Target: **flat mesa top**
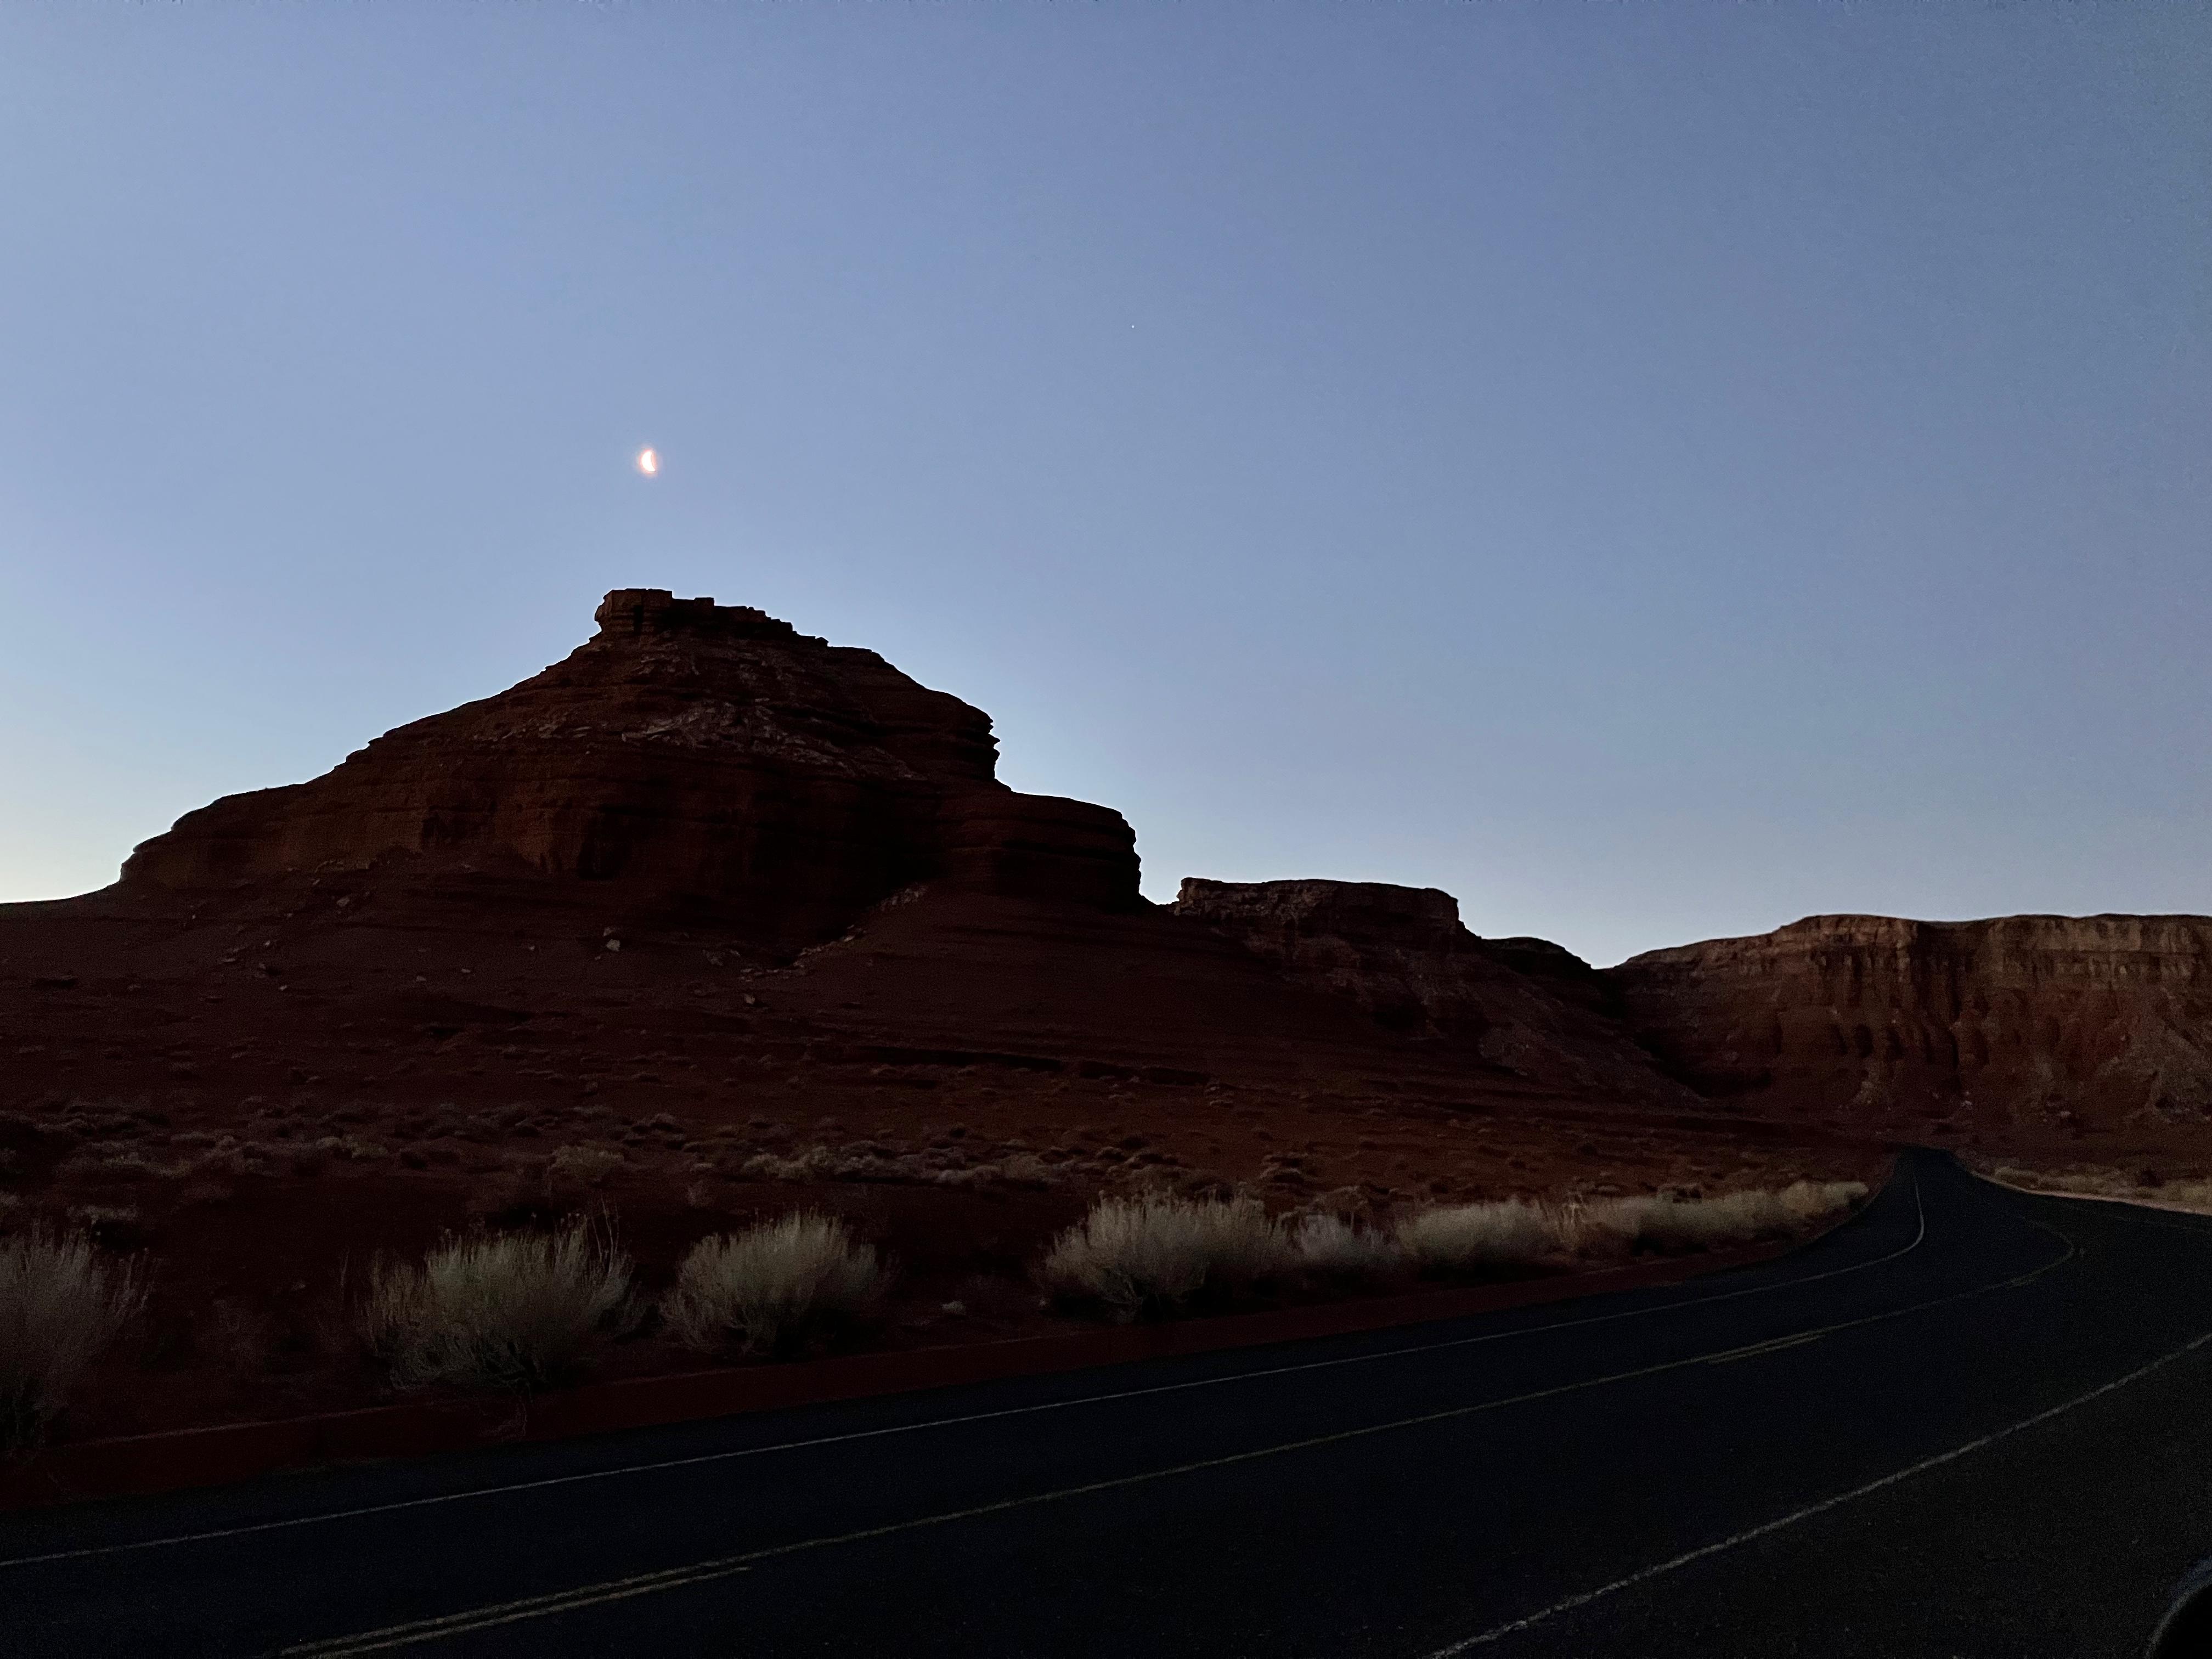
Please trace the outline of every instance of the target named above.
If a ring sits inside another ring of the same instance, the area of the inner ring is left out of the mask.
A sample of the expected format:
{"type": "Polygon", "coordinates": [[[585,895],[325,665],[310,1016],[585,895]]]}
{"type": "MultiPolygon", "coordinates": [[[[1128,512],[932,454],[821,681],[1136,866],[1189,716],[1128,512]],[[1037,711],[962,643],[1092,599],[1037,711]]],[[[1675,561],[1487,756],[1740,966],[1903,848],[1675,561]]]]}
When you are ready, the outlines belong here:
{"type": "Polygon", "coordinates": [[[719,605],[711,596],[678,599],[668,589],[627,588],[609,591],[593,615],[603,638],[678,633],[710,634],[737,637],[778,638],[793,641],[827,642],[799,633],[791,624],[750,606],[719,605]]]}

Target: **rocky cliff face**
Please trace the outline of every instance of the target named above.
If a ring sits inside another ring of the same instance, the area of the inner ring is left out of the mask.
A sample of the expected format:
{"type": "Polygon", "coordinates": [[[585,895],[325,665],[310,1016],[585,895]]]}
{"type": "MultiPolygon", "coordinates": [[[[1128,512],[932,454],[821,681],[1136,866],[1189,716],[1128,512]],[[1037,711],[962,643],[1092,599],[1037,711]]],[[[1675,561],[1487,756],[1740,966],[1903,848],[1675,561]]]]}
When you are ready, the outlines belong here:
{"type": "Polygon", "coordinates": [[[1810,918],[1759,937],[1723,939],[1644,954],[1609,971],[1635,1031],[1679,1074],[1707,1094],[1736,1097],[1755,1109],[1840,1116],[1896,1133],[2002,1128],[2069,1136],[2212,1123],[2212,917],[2027,915],[1954,924],[1833,915],[1810,918]]]}
{"type": "Polygon", "coordinates": [[[1183,881],[1174,909],[1177,916],[1203,923],[1274,964],[1295,984],[1329,992],[1358,1005],[1380,1025],[1407,1039],[1468,1048],[1489,1065],[1548,1086],[1656,1105],[1693,1106],[1695,1097],[1662,1074],[1618,1021],[1617,997],[1602,976],[1559,946],[1536,939],[1483,940],[1462,926],[1455,899],[1438,890],[1315,879],[1240,884],[1189,878],[1183,881]]]}
{"type": "Polygon", "coordinates": [[[598,634],[562,661],[500,695],[395,729],[312,782],[221,799],[138,848],[123,872],[128,890],[222,890],[283,874],[354,871],[409,862],[424,871],[526,874],[618,885],[803,939],[835,932],[870,904],[924,879],[1111,908],[1140,905],[1133,831],[1117,812],[1083,803],[1018,793],[994,780],[996,744],[984,712],[915,683],[870,651],[830,646],[758,611],[640,589],[611,592],[597,611],[598,634]]]}

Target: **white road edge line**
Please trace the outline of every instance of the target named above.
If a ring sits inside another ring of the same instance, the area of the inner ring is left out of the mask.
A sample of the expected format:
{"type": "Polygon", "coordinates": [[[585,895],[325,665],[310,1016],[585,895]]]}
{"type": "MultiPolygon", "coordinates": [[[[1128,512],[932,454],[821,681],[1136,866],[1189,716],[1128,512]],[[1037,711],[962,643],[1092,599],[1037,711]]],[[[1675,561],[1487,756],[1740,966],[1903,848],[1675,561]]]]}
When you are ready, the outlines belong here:
{"type": "Polygon", "coordinates": [[[1815,1274],[1675,1302],[1516,1329],[1176,1382],[765,1445],[668,1459],[157,1538],[80,1547],[0,1560],[1,1570],[193,1544],[594,1481],[975,1424],[1425,1354],[1679,1311],[1774,1291],[1796,1288],[1879,1267],[1917,1250],[1927,1236],[1924,1206],[1917,1177],[1912,1188],[1918,1226],[1909,1243],[1881,1257],[1815,1274]]]}
{"type": "MultiPolygon", "coordinates": [[[[343,1640],[343,1652],[360,1653],[434,1639],[654,1593],[658,1590],[735,1576],[752,1570],[749,1562],[737,1562],[659,1571],[517,1601],[495,1607],[464,1613],[343,1640]]],[[[332,1650],[333,1643],[324,1642],[283,1650],[287,1653],[316,1653],[332,1650]]]]}
{"type": "Polygon", "coordinates": [[[280,1658],[349,1656],[416,1644],[488,1626],[555,1614],[605,1601],[676,1589],[728,1577],[759,1562],[1012,1511],[1476,1415],[1708,1364],[1771,1353],[1834,1333],[1875,1324],[2038,1279],[2075,1257],[2071,1244],[2063,1255],[2022,1275],[1798,1334],[1787,1342],[1764,1341],[1711,1354],[1698,1355],[1521,1394],[1161,1468],[757,1550],[659,1571],[574,1588],[337,1638],[323,1638],[279,1649],[280,1658]]]}
{"type": "Polygon", "coordinates": [[[1825,1333],[1815,1331],[1762,1341],[1735,1351],[1712,1355],[1705,1362],[1710,1364],[1730,1363],[1739,1359],[1800,1346],[1822,1340],[1825,1333]]]}
{"type": "Polygon", "coordinates": [[[1724,1553],[1961,1458],[2123,1388],[2212,1341],[2210,1331],[2128,1373],[2053,1407],[1885,1476],[1724,1539],[1643,1569],[1607,1584],[1567,1598],[1525,1616],[1432,1651],[1424,1659],[1448,1659],[1527,1630],[1547,1620],[1692,1564],[1724,1553]]]}

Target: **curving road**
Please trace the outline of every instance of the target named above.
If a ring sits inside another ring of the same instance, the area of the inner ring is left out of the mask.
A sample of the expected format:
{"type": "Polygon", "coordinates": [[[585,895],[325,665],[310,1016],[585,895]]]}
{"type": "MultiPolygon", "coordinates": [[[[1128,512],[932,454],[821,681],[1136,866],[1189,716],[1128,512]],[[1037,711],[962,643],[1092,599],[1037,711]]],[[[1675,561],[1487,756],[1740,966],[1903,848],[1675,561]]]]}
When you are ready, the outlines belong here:
{"type": "Polygon", "coordinates": [[[211,1494],[0,1517],[0,1651],[60,1655],[842,1655],[1572,1656],[2118,1656],[2137,1654],[2171,1584],[2212,1542],[2212,1220],[2018,1194],[1974,1181],[1942,1156],[1913,1153],[1862,1218],[1787,1260],[1686,1285],[1396,1332],[540,1447],[274,1480],[211,1494]]]}

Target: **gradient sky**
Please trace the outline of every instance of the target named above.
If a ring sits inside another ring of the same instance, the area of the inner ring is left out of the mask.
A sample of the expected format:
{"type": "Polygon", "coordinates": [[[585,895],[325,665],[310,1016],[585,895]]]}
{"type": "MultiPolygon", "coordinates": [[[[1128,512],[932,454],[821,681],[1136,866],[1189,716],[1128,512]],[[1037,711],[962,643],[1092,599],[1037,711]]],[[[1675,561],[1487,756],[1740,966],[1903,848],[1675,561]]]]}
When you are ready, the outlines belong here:
{"type": "Polygon", "coordinates": [[[647,585],[758,605],[991,710],[1014,786],[1112,804],[1134,823],[1154,897],[1182,878],[1345,877],[1445,887],[1480,933],[1539,933],[1596,960],[1842,909],[1933,916],[2212,908],[2212,10],[2200,6],[828,5],[47,5],[0,10],[0,900],[100,886],[131,847],[214,795],[312,776],[384,728],[510,684],[580,643],[605,588],[647,585]]]}

